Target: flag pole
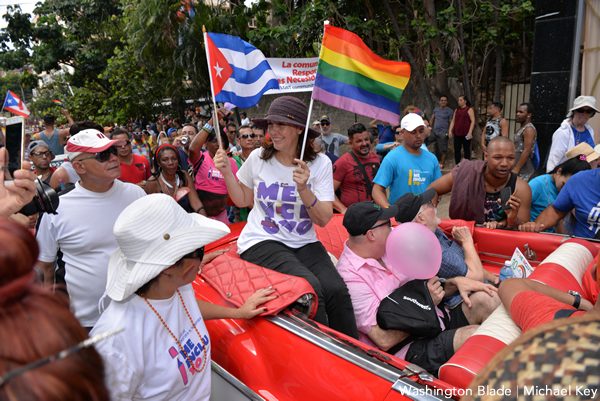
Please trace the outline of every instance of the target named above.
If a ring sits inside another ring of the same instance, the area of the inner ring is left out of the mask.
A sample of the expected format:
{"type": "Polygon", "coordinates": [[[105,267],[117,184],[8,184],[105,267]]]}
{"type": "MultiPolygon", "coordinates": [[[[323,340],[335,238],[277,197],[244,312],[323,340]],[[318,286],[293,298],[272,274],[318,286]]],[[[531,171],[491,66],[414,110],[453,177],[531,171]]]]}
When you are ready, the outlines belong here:
{"type": "Polygon", "coordinates": [[[309,127],[313,105],[314,99],[313,101],[312,95],[311,97],[308,110],[307,119],[305,127],[303,141],[301,149],[300,160],[303,160],[303,158],[307,141],[309,127]]]}
{"type": "Polygon", "coordinates": [[[209,53],[207,37],[207,32],[204,24],[202,27],[207,63],[209,75],[210,86],[212,99],[213,101],[214,119],[213,123],[216,131],[216,135],[218,143],[219,148],[223,150],[223,146],[219,124],[219,119],[217,105],[215,96],[211,70],[210,58],[209,53]]]}
{"type": "MultiPolygon", "coordinates": [[[[314,100],[312,95],[311,93],[311,97],[309,105],[308,112],[303,141],[301,149],[300,160],[303,160],[303,157],[305,152],[306,144],[308,136],[309,125],[310,123],[312,111],[314,100]]],[[[329,21],[325,19],[324,23],[324,27],[329,24],[329,21]]],[[[323,30],[323,34],[324,36],[324,32],[323,30]]],[[[319,57],[320,59],[320,55],[319,53],[319,57]]]]}

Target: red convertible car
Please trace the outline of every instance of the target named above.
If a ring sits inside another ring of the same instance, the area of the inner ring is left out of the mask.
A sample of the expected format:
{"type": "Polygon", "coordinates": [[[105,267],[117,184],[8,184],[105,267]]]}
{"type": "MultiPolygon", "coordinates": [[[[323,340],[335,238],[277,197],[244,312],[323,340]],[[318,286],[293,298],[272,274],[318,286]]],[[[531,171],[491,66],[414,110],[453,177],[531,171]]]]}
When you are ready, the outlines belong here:
{"type": "MultiPolygon", "coordinates": [[[[314,308],[310,292],[301,287],[295,292],[287,287],[285,303],[267,315],[250,320],[225,319],[206,322],[212,339],[213,378],[214,399],[278,400],[287,401],[305,400],[318,401],[350,400],[373,401],[459,399],[474,377],[494,355],[518,336],[520,332],[501,307],[481,327],[440,371],[438,379],[421,368],[317,323],[310,318],[314,308]],[[239,398],[223,394],[231,394],[237,389],[239,398]]],[[[564,279],[576,269],[585,269],[591,261],[591,253],[577,243],[560,246],[570,238],[561,235],[524,233],[475,227],[470,223],[474,239],[481,259],[485,268],[497,274],[504,261],[510,259],[516,247],[527,250],[534,268],[542,261],[553,268],[535,269],[539,280],[560,288],[566,284],[575,289],[573,281],[564,279]]],[[[206,252],[230,248],[227,252],[203,267],[201,275],[194,284],[197,298],[219,304],[240,304],[250,292],[248,283],[257,282],[256,289],[265,284],[262,269],[241,260],[236,253],[236,240],[243,226],[233,225],[231,234],[207,247],[206,252]]],[[[341,254],[347,234],[341,223],[341,216],[335,216],[325,228],[317,228],[317,235],[332,256],[336,258],[341,254]]],[[[466,222],[444,221],[441,228],[449,232],[454,224],[470,225],[466,222]]],[[[598,243],[586,241],[586,247],[600,247],[598,243]]]]}

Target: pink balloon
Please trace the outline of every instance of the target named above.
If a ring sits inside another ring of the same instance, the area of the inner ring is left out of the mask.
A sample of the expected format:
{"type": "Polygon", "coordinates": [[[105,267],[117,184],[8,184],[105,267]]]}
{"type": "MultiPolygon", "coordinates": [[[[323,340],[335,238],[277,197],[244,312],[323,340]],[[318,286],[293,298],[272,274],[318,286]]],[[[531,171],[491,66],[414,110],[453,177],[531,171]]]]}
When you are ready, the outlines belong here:
{"type": "Polygon", "coordinates": [[[429,279],[437,274],[441,265],[441,247],[437,238],[434,233],[422,224],[410,222],[401,224],[393,229],[386,240],[386,253],[385,260],[392,270],[402,276],[406,277],[408,281],[416,279],[429,279]]]}

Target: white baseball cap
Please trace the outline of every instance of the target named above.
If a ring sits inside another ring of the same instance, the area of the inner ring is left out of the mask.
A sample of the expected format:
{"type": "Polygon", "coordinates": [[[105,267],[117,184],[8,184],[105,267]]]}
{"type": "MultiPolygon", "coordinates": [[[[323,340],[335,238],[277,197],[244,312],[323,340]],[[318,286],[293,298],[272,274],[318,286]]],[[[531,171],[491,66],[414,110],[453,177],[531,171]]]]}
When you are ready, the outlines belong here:
{"type": "Polygon", "coordinates": [[[407,113],[402,119],[400,124],[401,128],[410,132],[414,131],[414,130],[420,126],[425,126],[425,124],[423,118],[419,115],[415,113],[407,113]]]}
{"type": "Polygon", "coordinates": [[[99,153],[114,145],[117,141],[109,139],[101,132],[95,129],[87,129],[81,131],[67,140],[66,148],[67,156],[71,161],[82,153],[99,153]]]}
{"type": "Polygon", "coordinates": [[[222,237],[230,232],[228,226],[223,223],[195,213],[187,213],[172,197],[165,194],[152,194],[141,198],[130,204],[118,217],[113,229],[119,248],[111,255],[108,266],[106,293],[110,298],[116,301],[124,300],[163,271],[172,266],[184,256],[222,237]]]}

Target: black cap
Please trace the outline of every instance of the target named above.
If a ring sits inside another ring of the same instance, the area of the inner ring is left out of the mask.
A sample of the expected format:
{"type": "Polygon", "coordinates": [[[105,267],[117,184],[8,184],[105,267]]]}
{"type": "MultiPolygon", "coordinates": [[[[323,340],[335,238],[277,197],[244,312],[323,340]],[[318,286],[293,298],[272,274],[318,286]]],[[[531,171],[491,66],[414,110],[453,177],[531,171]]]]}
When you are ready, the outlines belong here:
{"type": "Polygon", "coordinates": [[[377,221],[382,220],[388,220],[396,215],[398,211],[396,206],[392,205],[388,208],[383,208],[375,203],[373,202],[360,202],[351,205],[346,211],[343,221],[343,225],[351,236],[363,235],[374,226],[377,221]]]}
{"type": "Polygon", "coordinates": [[[408,193],[400,197],[395,203],[398,208],[398,212],[395,217],[399,223],[404,223],[413,221],[419,211],[421,206],[431,201],[435,196],[437,192],[433,189],[429,189],[418,195],[408,193]]]}

